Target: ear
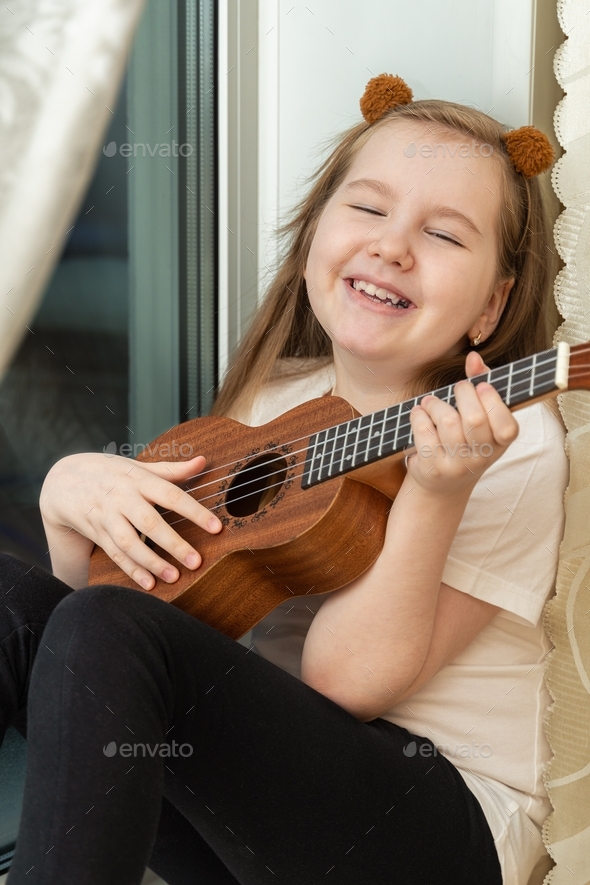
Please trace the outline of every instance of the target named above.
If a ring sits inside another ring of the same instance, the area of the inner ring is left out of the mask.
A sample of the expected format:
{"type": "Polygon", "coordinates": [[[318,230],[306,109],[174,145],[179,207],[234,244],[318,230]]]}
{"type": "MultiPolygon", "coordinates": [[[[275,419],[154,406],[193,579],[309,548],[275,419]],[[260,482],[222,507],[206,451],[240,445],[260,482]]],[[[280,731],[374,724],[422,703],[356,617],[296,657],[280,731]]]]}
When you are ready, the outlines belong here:
{"type": "Polygon", "coordinates": [[[484,309],[471,328],[467,332],[470,340],[476,338],[481,332],[481,343],[484,343],[491,335],[495,329],[500,319],[504,309],[510,292],[515,282],[515,277],[505,280],[498,284],[491,294],[487,303],[484,309]]]}

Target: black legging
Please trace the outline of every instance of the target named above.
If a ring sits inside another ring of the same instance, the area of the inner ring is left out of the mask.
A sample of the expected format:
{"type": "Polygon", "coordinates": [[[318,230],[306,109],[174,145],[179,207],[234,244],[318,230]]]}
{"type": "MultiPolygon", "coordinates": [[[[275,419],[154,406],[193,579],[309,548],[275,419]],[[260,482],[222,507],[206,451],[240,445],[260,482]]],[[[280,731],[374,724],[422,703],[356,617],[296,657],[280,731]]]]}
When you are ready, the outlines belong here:
{"type": "Polygon", "coordinates": [[[171,885],[317,885],[441,885],[502,885],[500,866],[492,837],[481,807],[451,762],[440,755],[404,755],[403,748],[413,740],[432,747],[432,743],[380,718],[364,724],[330,700],[250,650],[171,605],[136,590],[100,585],[74,592],[62,582],[7,555],[0,555],[0,739],[12,722],[29,740],[22,819],[8,885],[135,885],[149,866],[171,885]]]}

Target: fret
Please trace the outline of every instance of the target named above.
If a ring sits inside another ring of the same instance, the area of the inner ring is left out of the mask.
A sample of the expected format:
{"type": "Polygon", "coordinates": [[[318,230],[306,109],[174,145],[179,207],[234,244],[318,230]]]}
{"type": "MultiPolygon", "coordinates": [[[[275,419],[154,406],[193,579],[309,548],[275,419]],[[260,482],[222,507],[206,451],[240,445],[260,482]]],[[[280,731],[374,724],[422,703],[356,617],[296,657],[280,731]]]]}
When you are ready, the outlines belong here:
{"type": "Polygon", "coordinates": [[[515,363],[512,375],[513,380],[510,398],[510,405],[517,405],[555,389],[554,377],[556,357],[550,351],[546,354],[538,354],[533,357],[528,357],[515,363]],[[539,357],[544,357],[541,367],[536,363],[539,357]]]}
{"type": "Polygon", "coordinates": [[[510,405],[511,387],[512,376],[513,370],[513,366],[512,362],[509,366],[509,370],[507,382],[506,389],[505,401],[506,405],[510,405]]]}
{"type": "MultiPolygon", "coordinates": [[[[556,351],[551,355],[551,359],[547,360],[541,371],[538,367],[535,375],[534,396],[540,396],[551,391],[556,390],[555,376],[557,361],[557,355],[556,351]]],[[[539,354],[539,356],[545,356],[545,354],[539,354]]]]}
{"type": "Polygon", "coordinates": [[[338,473],[342,473],[344,469],[344,462],[345,446],[347,430],[347,422],[339,426],[335,446],[340,457],[339,462],[338,473]]]}
{"type": "Polygon", "coordinates": [[[302,488],[308,488],[311,483],[311,469],[313,456],[313,452],[315,448],[314,434],[310,438],[310,443],[307,449],[302,478],[302,488]]]}
{"type": "MultiPolygon", "coordinates": [[[[408,412],[407,422],[408,420],[409,437],[405,447],[409,447],[413,445],[413,431],[411,427],[410,419],[410,415],[408,412]]],[[[413,403],[412,408],[417,405],[418,405],[421,398],[422,397],[418,396],[413,399],[413,403]]]]}
{"type": "Polygon", "coordinates": [[[328,428],[324,442],[324,448],[322,454],[322,461],[320,467],[320,480],[330,478],[330,466],[332,459],[326,456],[334,454],[334,438],[339,427],[336,425],[328,428]]]}
{"type": "Polygon", "coordinates": [[[495,386],[493,379],[493,374],[494,370],[490,370],[489,372],[473,376],[469,379],[471,383],[475,386],[480,383],[483,382],[491,383],[495,386]]]}
{"type": "Polygon", "coordinates": [[[361,419],[357,419],[356,437],[355,439],[354,446],[352,454],[352,464],[356,466],[356,461],[357,449],[359,440],[359,436],[361,424],[361,419]]]}
{"type": "MultiPolygon", "coordinates": [[[[410,409],[429,394],[425,393],[406,401],[377,412],[356,418],[344,423],[327,428],[311,436],[306,456],[302,484],[304,488],[403,450],[413,445],[413,436],[410,418],[410,409]]],[[[475,385],[485,381],[494,386],[506,404],[513,407],[556,391],[557,349],[552,348],[545,351],[490,370],[469,379],[475,385]]],[[[429,392],[456,408],[452,384],[429,392]]]]}
{"type": "Polygon", "coordinates": [[[421,396],[431,395],[435,396],[442,401],[446,402],[451,405],[453,405],[454,397],[452,391],[452,385],[447,386],[429,391],[429,394],[424,394],[421,396]]]}
{"type": "Polygon", "coordinates": [[[403,432],[398,439],[397,449],[401,450],[407,447],[412,444],[412,432],[411,425],[409,419],[404,422],[403,432]]]}
{"type": "Polygon", "coordinates": [[[327,466],[327,476],[328,478],[332,476],[332,469],[336,448],[335,441],[337,437],[339,426],[336,426],[329,428],[326,442],[329,443],[328,448],[330,455],[329,462],[327,466]]]}
{"type": "Polygon", "coordinates": [[[369,455],[375,454],[378,460],[381,456],[382,449],[384,438],[385,420],[386,410],[382,410],[374,415],[375,417],[379,416],[377,422],[376,420],[373,426],[373,431],[371,439],[371,444],[369,450],[369,455]],[[377,451],[375,453],[375,447],[377,447],[377,451]]]}
{"type": "Polygon", "coordinates": [[[369,439],[369,432],[372,416],[373,415],[369,414],[364,416],[360,419],[359,430],[357,434],[357,445],[354,456],[354,462],[355,466],[363,461],[366,462],[367,458],[369,439]]]}
{"type": "Polygon", "coordinates": [[[400,406],[398,423],[396,430],[396,435],[394,447],[394,451],[399,451],[407,446],[409,437],[411,434],[411,430],[409,410],[403,408],[403,402],[400,406]]]}
{"type": "Polygon", "coordinates": [[[324,446],[327,430],[323,430],[318,434],[317,443],[317,447],[313,464],[313,469],[316,474],[316,482],[319,482],[321,478],[321,468],[323,460],[325,448],[324,446]]]}
{"type": "Polygon", "coordinates": [[[306,459],[304,478],[304,482],[310,486],[314,481],[314,475],[316,459],[318,452],[319,438],[320,434],[316,433],[311,438],[306,459]]]}
{"type": "Polygon", "coordinates": [[[512,375],[511,392],[511,403],[514,405],[530,399],[531,395],[529,392],[532,384],[534,388],[534,375],[531,377],[530,357],[524,361],[520,361],[516,364],[512,375]]]}
{"type": "Polygon", "coordinates": [[[320,434],[319,433],[315,435],[315,441],[310,467],[310,480],[313,481],[313,475],[316,465],[316,461],[319,455],[319,438],[320,434]]]}
{"type": "Polygon", "coordinates": [[[503,400],[505,400],[507,392],[506,383],[506,374],[503,368],[495,368],[491,370],[490,378],[490,382],[495,388],[503,400]]]}
{"type": "Polygon", "coordinates": [[[370,451],[370,447],[372,442],[371,435],[372,437],[373,424],[376,413],[372,413],[370,416],[370,422],[368,430],[366,450],[365,451],[365,463],[368,459],[370,451]]]}
{"type": "Polygon", "coordinates": [[[343,460],[345,463],[345,469],[350,469],[353,459],[355,442],[350,439],[355,432],[358,432],[358,428],[359,418],[348,421],[345,443],[345,447],[343,455],[343,460]]]}
{"type": "Polygon", "coordinates": [[[408,429],[409,431],[407,440],[404,447],[407,448],[413,446],[413,432],[411,427],[410,418],[410,413],[412,408],[416,405],[418,405],[418,397],[414,397],[412,401],[412,405],[408,412],[407,420],[408,424],[408,429]]]}
{"type": "Polygon", "coordinates": [[[402,411],[402,404],[400,403],[398,407],[396,419],[395,434],[393,444],[393,451],[397,450],[397,443],[399,431],[401,417],[402,411]]]}
{"type": "Polygon", "coordinates": [[[394,441],[391,437],[396,433],[397,425],[397,414],[399,413],[400,403],[385,409],[385,418],[383,428],[383,437],[381,447],[381,458],[389,454],[394,450],[394,441]]]}
{"type": "Polygon", "coordinates": [[[535,375],[537,355],[535,354],[533,357],[533,361],[531,369],[531,374],[529,391],[529,395],[532,399],[534,389],[535,375]]]}
{"type": "MultiPolygon", "coordinates": [[[[552,363],[544,365],[541,369],[538,365],[535,374],[535,382],[533,392],[533,396],[538,396],[540,388],[546,389],[548,384],[552,379],[553,383],[555,379],[556,362],[551,360],[552,363]]],[[[556,389],[555,384],[554,384],[552,389],[556,389]]]]}

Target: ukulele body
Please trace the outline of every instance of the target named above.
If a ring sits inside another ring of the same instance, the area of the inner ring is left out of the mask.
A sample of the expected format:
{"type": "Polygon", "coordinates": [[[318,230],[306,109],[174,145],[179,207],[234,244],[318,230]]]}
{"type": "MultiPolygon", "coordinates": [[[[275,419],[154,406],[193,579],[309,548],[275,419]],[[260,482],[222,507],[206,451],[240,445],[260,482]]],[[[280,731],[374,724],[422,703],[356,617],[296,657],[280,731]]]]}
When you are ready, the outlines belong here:
{"type": "Polygon", "coordinates": [[[161,514],[201,554],[202,562],[198,569],[190,570],[156,545],[150,544],[159,555],[176,566],[181,576],[171,585],[157,578],[153,590],[144,591],[97,546],[90,559],[89,584],[116,584],[147,592],[173,604],[236,640],[281,603],[291,597],[330,592],[345,586],[369,568],[382,550],[389,509],[404,476],[403,459],[397,456],[304,489],[301,484],[310,436],[332,425],[351,420],[359,414],[343,398],[323,396],[300,405],[265,425],[251,428],[228,418],[206,417],[190,420],[160,436],[138,456],[138,461],[183,460],[198,454],[206,457],[205,471],[189,480],[190,493],[219,517],[224,527],[215,536],[174,512],[161,514]],[[383,477],[380,491],[378,477],[383,477]]]}

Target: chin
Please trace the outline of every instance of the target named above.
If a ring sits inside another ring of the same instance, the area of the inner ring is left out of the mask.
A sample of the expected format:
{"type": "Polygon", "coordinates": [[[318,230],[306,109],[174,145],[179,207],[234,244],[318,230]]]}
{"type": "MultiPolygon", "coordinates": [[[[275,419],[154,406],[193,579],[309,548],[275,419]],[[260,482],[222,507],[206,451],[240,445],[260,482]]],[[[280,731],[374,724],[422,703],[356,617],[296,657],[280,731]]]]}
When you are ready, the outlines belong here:
{"type": "Polygon", "coordinates": [[[392,342],[384,343],[382,347],[377,347],[374,339],[369,341],[359,340],[358,335],[355,338],[345,339],[337,341],[333,340],[333,346],[338,348],[342,352],[347,355],[352,355],[358,360],[369,363],[374,362],[380,362],[393,356],[392,342]]]}

